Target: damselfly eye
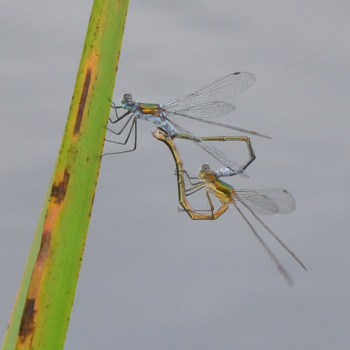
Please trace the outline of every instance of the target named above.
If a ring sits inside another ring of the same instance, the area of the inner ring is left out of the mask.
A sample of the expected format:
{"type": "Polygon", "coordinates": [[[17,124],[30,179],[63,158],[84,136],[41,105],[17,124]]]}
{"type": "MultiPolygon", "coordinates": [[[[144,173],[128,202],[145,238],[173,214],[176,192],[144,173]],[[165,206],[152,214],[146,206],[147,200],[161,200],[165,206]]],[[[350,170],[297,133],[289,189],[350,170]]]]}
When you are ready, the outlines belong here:
{"type": "Polygon", "coordinates": [[[132,95],[128,93],[124,94],[122,101],[122,103],[129,103],[133,101],[132,95]]]}
{"type": "Polygon", "coordinates": [[[203,173],[209,170],[210,170],[210,166],[207,164],[203,164],[200,169],[199,172],[203,173]]]}

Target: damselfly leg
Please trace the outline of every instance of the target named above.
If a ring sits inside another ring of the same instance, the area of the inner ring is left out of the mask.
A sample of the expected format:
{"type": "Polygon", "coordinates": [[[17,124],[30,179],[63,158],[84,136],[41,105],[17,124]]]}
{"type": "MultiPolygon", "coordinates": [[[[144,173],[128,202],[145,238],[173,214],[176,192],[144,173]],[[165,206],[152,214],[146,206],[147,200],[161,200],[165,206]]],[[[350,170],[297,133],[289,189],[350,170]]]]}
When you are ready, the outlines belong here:
{"type": "MultiPolygon", "coordinates": [[[[111,102],[111,107],[115,112],[116,119],[114,120],[113,121],[111,117],[109,117],[109,121],[113,124],[115,124],[122,120],[123,119],[128,115],[132,113],[132,111],[131,110],[127,110],[123,115],[119,117],[117,110],[123,108],[122,106],[117,106],[112,100],[111,102]]],[[[118,136],[125,128],[125,125],[122,130],[118,133],[117,132],[118,136]]],[[[130,119],[126,122],[128,123],[131,118],[128,118],[130,119]]]]}
{"type": "Polygon", "coordinates": [[[119,132],[114,131],[109,128],[107,128],[109,134],[110,133],[118,136],[125,130],[126,126],[130,123],[131,120],[131,125],[128,130],[126,137],[124,141],[117,141],[106,138],[105,141],[109,143],[121,145],[126,145],[128,142],[132,133],[132,131],[134,131],[133,135],[133,147],[130,149],[125,150],[116,152],[107,152],[103,154],[103,156],[108,155],[113,155],[130,152],[135,151],[137,146],[137,119],[132,117],[129,117],[126,123],[123,127],[119,132]]]}

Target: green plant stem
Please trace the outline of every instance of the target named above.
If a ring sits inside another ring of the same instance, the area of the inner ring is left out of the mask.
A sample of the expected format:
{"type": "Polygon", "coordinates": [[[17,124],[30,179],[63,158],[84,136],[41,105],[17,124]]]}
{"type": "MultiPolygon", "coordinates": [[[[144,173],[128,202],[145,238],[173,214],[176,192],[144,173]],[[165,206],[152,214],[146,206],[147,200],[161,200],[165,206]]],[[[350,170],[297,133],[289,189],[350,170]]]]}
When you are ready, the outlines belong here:
{"type": "Polygon", "coordinates": [[[110,106],[109,100],[112,95],[116,74],[128,4],[128,0],[95,0],[93,6],[68,118],[60,150],[26,266],[2,349],[31,349],[50,350],[63,349],[84,249],[98,176],[110,106]]]}

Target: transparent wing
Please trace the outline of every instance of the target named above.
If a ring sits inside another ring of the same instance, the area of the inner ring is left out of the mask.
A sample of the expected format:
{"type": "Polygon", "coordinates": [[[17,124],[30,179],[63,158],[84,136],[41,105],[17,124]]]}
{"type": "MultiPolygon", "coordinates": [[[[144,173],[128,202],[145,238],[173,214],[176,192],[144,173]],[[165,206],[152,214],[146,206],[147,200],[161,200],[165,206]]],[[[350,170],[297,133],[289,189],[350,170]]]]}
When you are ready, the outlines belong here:
{"type": "MultiPolygon", "coordinates": [[[[192,110],[195,110],[196,105],[194,108],[190,107],[186,109],[180,110],[180,112],[176,111],[172,112],[173,111],[167,111],[168,116],[169,115],[173,115],[180,116],[201,122],[208,124],[217,126],[249,134],[263,137],[269,139],[271,139],[271,137],[254,131],[253,130],[249,130],[231,125],[218,122],[211,120],[205,119],[203,118],[208,118],[208,113],[206,113],[207,115],[203,117],[200,117],[205,113],[204,110],[198,110],[197,112],[197,116],[192,115],[190,114],[192,110]],[[187,110],[190,113],[181,112],[187,110]]],[[[209,116],[218,116],[224,114],[224,113],[219,114],[213,113],[214,114],[209,116]]],[[[205,104],[201,104],[200,106],[204,105],[205,104]]],[[[220,103],[224,103],[226,102],[222,102],[220,103]]],[[[230,106],[234,107],[233,105],[230,106]]],[[[229,112],[224,112],[227,113],[229,112]]]]}
{"type": "Polygon", "coordinates": [[[289,192],[284,189],[271,189],[249,190],[250,189],[235,190],[236,194],[240,201],[244,203],[255,212],[259,214],[269,215],[273,214],[278,213],[284,214],[292,212],[295,208],[295,199],[289,192]]]}
{"type": "Polygon", "coordinates": [[[187,106],[189,107],[208,102],[213,101],[224,101],[233,97],[244,91],[252,85],[255,81],[255,77],[253,74],[245,72],[235,72],[237,73],[232,73],[209,84],[198,90],[192,93],[172,101],[164,106],[167,109],[172,110],[181,109],[181,106],[187,106]]]}
{"type": "Polygon", "coordinates": [[[176,128],[178,132],[186,136],[189,140],[193,141],[193,142],[212,156],[222,164],[229,168],[233,170],[238,174],[245,177],[249,177],[248,176],[242,167],[238,163],[231,159],[224,153],[209,143],[198,137],[186,130],[182,128],[172,121],[169,120],[176,128]]]}
{"type": "Polygon", "coordinates": [[[245,72],[236,72],[228,75],[211,83],[191,94],[184,96],[164,105],[164,107],[168,115],[176,115],[213,125],[230,129],[271,139],[271,137],[254,131],[230,125],[208,120],[203,118],[218,116],[231,112],[235,107],[229,103],[223,101],[243,92],[255,82],[255,77],[253,74],[245,72]]]}
{"type": "Polygon", "coordinates": [[[174,114],[186,116],[190,115],[196,118],[206,118],[215,117],[226,114],[234,110],[235,106],[229,103],[221,101],[211,101],[203,103],[192,106],[181,106],[184,107],[175,111],[166,111],[170,114],[174,114]]]}

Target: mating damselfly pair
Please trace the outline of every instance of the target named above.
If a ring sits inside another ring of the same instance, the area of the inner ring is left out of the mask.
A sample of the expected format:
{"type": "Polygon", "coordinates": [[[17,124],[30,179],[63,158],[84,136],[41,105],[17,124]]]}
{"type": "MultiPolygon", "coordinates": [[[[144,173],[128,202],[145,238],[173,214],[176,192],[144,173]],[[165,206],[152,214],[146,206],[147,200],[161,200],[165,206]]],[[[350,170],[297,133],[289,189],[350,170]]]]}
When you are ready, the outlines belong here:
{"type": "Polygon", "coordinates": [[[194,92],[165,104],[143,103],[134,101],[131,94],[125,94],[120,104],[111,103],[115,113],[114,119],[110,118],[109,133],[114,136],[126,134],[123,141],[115,140],[107,137],[106,141],[122,145],[127,145],[132,134],[134,142],[131,148],[117,152],[109,152],[104,155],[130,152],[136,150],[137,140],[137,123],[139,119],[152,122],[157,126],[157,130],[153,132],[153,136],[166,144],[175,160],[179,198],[179,202],[186,213],[194,220],[215,220],[225,212],[230,204],[234,206],[272,259],[289,284],[293,282],[286,271],[260,236],[237,204],[242,205],[288,252],[304,269],[305,267],[301,261],[256,214],[289,213],[295,209],[295,200],[289,192],[283,189],[245,190],[235,190],[232,186],[218,179],[222,176],[246,175],[245,169],[255,160],[255,154],[249,136],[212,136],[200,137],[184,128],[173,121],[173,117],[182,117],[204,123],[253,135],[269,138],[268,136],[249,130],[211,120],[206,118],[219,116],[233,111],[236,107],[225,101],[244,91],[254,83],[255,79],[254,75],[244,72],[237,72],[226,76],[213,82],[194,92]],[[210,169],[209,165],[203,163],[197,177],[190,176],[184,168],[182,160],[174,143],[175,138],[190,140],[226,167],[215,171],[210,169]],[[223,152],[212,145],[211,141],[238,141],[245,142],[247,146],[249,157],[244,163],[240,164],[233,160],[223,152]],[[209,206],[208,210],[194,209],[188,199],[193,194],[205,189],[206,200],[209,206]],[[218,199],[219,205],[216,209],[211,197],[218,199]],[[121,115],[118,110],[124,110],[121,115]]]}

